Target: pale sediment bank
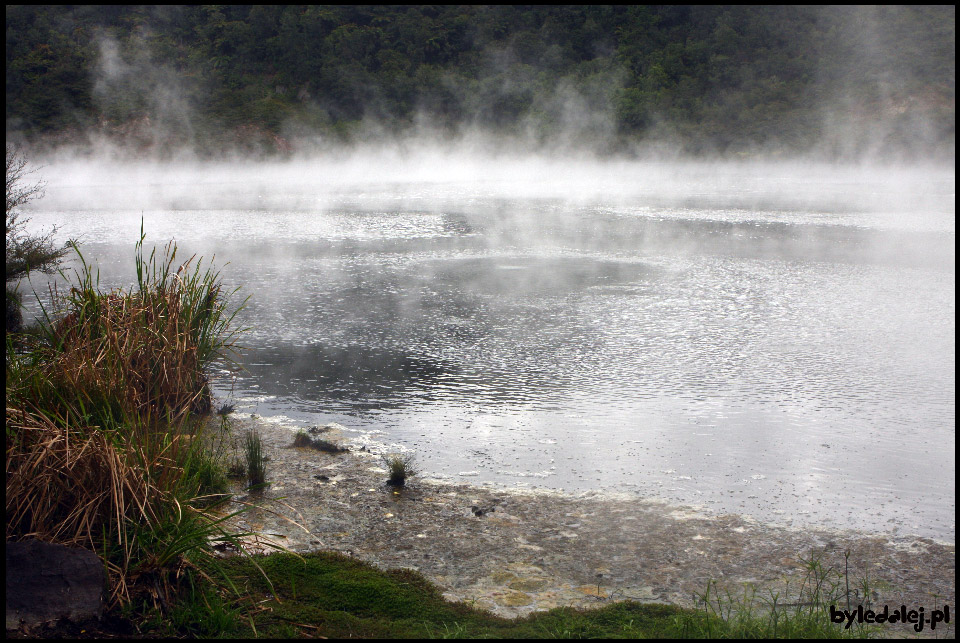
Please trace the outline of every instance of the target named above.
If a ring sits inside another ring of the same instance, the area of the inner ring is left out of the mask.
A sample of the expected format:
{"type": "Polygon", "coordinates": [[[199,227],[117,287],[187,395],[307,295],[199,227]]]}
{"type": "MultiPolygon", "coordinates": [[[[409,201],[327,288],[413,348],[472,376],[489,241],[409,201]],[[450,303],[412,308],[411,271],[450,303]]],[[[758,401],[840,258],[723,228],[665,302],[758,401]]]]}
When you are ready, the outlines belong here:
{"type": "MultiPolygon", "coordinates": [[[[595,494],[578,496],[434,482],[415,478],[399,494],[384,485],[386,475],[379,457],[363,452],[331,454],[307,448],[292,448],[291,428],[234,415],[235,432],[257,427],[264,439],[269,489],[237,496],[241,502],[258,502],[299,522],[299,527],[270,511],[254,508],[239,517],[237,527],[262,534],[294,551],[331,550],[350,554],[384,568],[414,568],[444,589],[447,598],[469,602],[507,617],[559,606],[586,607],[622,599],[692,606],[710,581],[742,598],[746,582],[758,588],[757,598],[780,592],[779,604],[794,601],[807,572],[800,560],[819,557],[823,568],[844,573],[847,550],[851,590],[869,577],[874,608],[950,608],[953,615],[955,592],[955,546],[925,538],[766,525],[737,515],[710,516],[692,509],[634,497],[595,494]]],[[[937,627],[936,636],[953,636],[954,623],[937,627]]],[[[911,634],[910,626],[888,626],[891,634],[911,634]]]]}

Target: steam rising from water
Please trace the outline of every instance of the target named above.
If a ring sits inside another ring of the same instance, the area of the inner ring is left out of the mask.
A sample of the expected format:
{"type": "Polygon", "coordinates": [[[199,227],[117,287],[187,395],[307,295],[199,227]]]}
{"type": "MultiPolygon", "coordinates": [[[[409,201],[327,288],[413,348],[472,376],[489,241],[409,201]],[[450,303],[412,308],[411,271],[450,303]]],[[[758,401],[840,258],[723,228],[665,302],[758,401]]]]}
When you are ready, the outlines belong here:
{"type": "Polygon", "coordinates": [[[278,416],[306,425],[336,420],[376,447],[415,449],[430,473],[500,483],[530,482],[573,490],[616,488],[771,519],[890,530],[889,517],[903,530],[953,539],[954,471],[955,371],[955,191],[953,167],[833,166],[793,162],[710,163],[674,160],[625,161],[500,154],[463,144],[459,149],[412,145],[274,162],[110,163],[60,157],[46,161],[47,196],[31,212],[34,226],[61,225],[60,237],[83,237],[87,259],[98,258],[104,285],[129,284],[132,247],[143,219],[149,243],[175,238],[185,253],[216,254],[227,282],[252,298],[239,323],[251,326],[243,371],[219,385],[218,394],[238,398],[242,411],[278,416]]]}
{"type": "Polygon", "coordinates": [[[336,208],[351,200],[367,208],[414,208],[430,211],[462,208],[475,199],[538,199],[582,206],[661,208],[667,217],[678,208],[715,210],[720,218],[725,210],[780,212],[779,220],[789,222],[789,212],[800,211],[823,218],[824,223],[948,231],[956,229],[951,205],[955,199],[952,166],[852,166],[776,161],[714,163],[670,160],[641,161],[502,154],[472,150],[468,144],[458,149],[409,144],[406,148],[355,149],[338,154],[271,162],[154,162],[96,161],[62,156],[50,159],[42,174],[51,185],[42,209],[179,210],[202,209],[254,209],[316,212],[336,208]],[[838,221],[832,218],[838,214],[850,215],[838,221]]]}

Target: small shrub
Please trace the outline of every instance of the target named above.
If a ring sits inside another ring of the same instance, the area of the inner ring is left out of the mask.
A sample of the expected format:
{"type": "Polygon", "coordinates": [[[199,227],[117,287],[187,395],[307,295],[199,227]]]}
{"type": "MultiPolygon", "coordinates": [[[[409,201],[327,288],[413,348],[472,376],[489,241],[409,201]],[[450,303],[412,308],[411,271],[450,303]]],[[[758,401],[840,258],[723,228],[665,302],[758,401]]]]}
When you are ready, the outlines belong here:
{"type": "MultiPolygon", "coordinates": [[[[27,169],[28,161],[20,147],[7,143],[6,148],[5,194],[5,214],[6,218],[5,235],[5,281],[9,284],[29,275],[33,270],[50,274],[56,271],[69,250],[69,246],[57,246],[53,240],[56,228],[41,236],[29,235],[25,230],[30,219],[22,216],[21,207],[33,200],[43,197],[43,182],[30,185],[26,182],[33,171],[27,169]]],[[[8,287],[7,317],[9,324],[11,313],[16,318],[19,314],[19,307],[11,308],[10,295],[11,291],[8,287]]]]}
{"type": "Polygon", "coordinates": [[[414,465],[414,456],[411,454],[405,455],[393,454],[386,457],[385,460],[389,473],[387,484],[391,486],[400,487],[404,486],[407,478],[416,475],[418,472],[414,465]]]}

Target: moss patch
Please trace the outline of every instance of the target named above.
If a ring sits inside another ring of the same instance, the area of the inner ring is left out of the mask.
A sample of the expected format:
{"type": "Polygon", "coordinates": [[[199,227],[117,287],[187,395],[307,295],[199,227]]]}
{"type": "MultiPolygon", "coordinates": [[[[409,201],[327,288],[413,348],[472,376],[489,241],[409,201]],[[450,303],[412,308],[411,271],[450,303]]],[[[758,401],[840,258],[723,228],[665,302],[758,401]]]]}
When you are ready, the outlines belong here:
{"type": "MultiPolygon", "coordinates": [[[[224,569],[234,581],[243,598],[235,602],[235,607],[221,610],[234,616],[231,625],[218,632],[204,631],[202,635],[269,638],[316,637],[408,638],[738,638],[746,632],[769,632],[760,624],[764,619],[750,622],[747,631],[742,624],[729,623],[706,613],[663,604],[643,604],[629,601],[614,603],[598,609],[582,610],[562,607],[516,619],[502,618],[464,603],[445,601],[439,588],[413,570],[383,571],[352,558],[336,553],[323,552],[303,555],[275,554],[252,559],[237,557],[224,561],[224,569]],[[256,568],[258,563],[271,582],[256,568]]],[[[839,631],[823,619],[792,634],[821,637],[855,636],[859,633],[839,631]]]]}
{"type": "Polygon", "coordinates": [[[779,627],[760,614],[726,621],[704,612],[661,604],[644,604],[628,601],[610,604],[598,609],[557,608],[514,619],[499,617],[464,603],[445,601],[439,588],[411,569],[384,571],[341,554],[324,552],[304,555],[280,554],[250,558],[236,557],[220,561],[221,569],[232,581],[236,592],[214,587],[207,576],[189,571],[179,580],[180,593],[167,609],[149,608],[146,603],[107,614],[105,621],[67,630],[62,627],[29,633],[44,638],[74,635],[84,638],[110,638],[120,635],[147,638],[191,637],[240,638],[628,638],[754,638],[759,637],[820,638],[860,637],[873,633],[861,630],[844,631],[830,624],[824,614],[780,620],[779,627]]]}
{"type": "Polygon", "coordinates": [[[663,605],[615,604],[602,609],[581,611],[562,607],[520,619],[505,619],[468,605],[444,600],[439,589],[418,573],[410,570],[381,571],[357,560],[335,553],[311,553],[303,556],[276,554],[256,559],[273,583],[271,587],[250,560],[237,557],[224,562],[249,607],[238,617],[234,631],[223,633],[243,637],[262,637],[300,636],[405,638],[410,637],[546,637],[567,636],[622,637],[680,635],[673,618],[684,612],[681,608],[663,605]]]}

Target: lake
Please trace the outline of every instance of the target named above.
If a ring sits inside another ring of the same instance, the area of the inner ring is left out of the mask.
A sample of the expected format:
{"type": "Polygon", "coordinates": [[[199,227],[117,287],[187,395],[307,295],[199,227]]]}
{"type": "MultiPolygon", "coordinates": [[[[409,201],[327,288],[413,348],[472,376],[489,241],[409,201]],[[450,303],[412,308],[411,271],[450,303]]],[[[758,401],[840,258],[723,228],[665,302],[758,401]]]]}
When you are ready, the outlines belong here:
{"type": "Polygon", "coordinates": [[[378,451],[412,451],[425,474],[440,479],[579,492],[630,493],[793,526],[815,525],[955,539],[955,174],[953,168],[851,167],[793,163],[711,163],[582,161],[458,155],[357,154],[305,161],[155,164],[51,159],[41,171],[47,195],[28,210],[33,231],[60,225],[57,238],[80,237],[85,258],[99,264],[101,287],[129,286],[142,218],[149,246],[176,239],[182,255],[214,256],[225,284],[250,300],[236,320],[246,331],[239,366],[219,367],[214,392],[242,412],[297,427],[340,422],[357,443],[378,451]]]}

